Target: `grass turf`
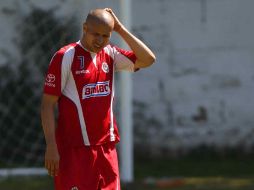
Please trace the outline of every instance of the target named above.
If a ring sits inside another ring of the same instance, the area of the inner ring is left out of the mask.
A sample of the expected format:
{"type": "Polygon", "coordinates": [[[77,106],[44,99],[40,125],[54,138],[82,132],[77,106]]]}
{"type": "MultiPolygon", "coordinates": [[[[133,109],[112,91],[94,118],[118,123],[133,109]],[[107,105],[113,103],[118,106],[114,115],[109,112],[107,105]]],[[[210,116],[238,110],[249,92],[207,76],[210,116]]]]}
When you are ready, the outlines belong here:
{"type": "MultiPolygon", "coordinates": [[[[239,156],[238,158],[232,157],[226,159],[222,158],[206,157],[199,156],[197,157],[192,157],[177,159],[157,159],[139,158],[135,160],[135,182],[132,184],[122,184],[122,190],[254,190],[254,165],[253,158],[243,157],[239,156]]],[[[51,177],[47,177],[22,177],[0,178],[0,190],[53,190],[53,182],[51,177]]]]}

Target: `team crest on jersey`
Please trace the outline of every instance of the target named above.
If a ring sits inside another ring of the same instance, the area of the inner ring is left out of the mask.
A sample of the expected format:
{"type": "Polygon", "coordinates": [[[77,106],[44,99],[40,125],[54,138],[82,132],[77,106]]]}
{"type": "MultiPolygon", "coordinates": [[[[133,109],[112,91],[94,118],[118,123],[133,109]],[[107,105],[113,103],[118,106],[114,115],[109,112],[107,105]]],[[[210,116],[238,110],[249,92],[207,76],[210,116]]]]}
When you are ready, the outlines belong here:
{"type": "Polygon", "coordinates": [[[109,71],[109,67],[107,63],[105,62],[103,62],[102,65],[102,70],[106,73],[110,72],[109,71]]]}
{"type": "Polygon", "coordinates": [[[106,96],[110,94],[110,92],[109,81],[103,81],[105,82],[100,82],[88,84],[83,87],[82,94],[82,99],[85,99],[93,97],[97,97],[106,96]]]}

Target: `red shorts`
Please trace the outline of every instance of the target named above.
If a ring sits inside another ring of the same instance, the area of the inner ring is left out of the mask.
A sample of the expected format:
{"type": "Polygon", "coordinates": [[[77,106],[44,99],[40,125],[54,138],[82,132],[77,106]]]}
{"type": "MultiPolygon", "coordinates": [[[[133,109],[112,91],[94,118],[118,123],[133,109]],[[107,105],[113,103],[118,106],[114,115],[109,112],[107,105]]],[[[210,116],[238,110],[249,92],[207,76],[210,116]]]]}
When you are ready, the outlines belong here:
{"type": "Polygon", "coordinates": [[[59,174],[55,178],[55,189],[58,190],[120,190],[120,184],[118,164],[117,154],[115,144],[103,144],[105,145],[93,146],[87,146],[75,148],[59,150],[60,157],[59,170],[59,174]]]}

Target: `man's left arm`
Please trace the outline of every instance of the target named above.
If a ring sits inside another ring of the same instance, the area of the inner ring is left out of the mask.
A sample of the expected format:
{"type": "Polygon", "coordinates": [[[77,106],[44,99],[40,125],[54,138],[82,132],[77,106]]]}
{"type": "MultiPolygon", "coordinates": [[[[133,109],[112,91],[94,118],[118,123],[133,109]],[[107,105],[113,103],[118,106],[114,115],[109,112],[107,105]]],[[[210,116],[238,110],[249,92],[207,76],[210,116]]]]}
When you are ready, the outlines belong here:
{"type": "Polygon", "coordinates": [[[140,40],[127,30],[121,22],[117,18],[112,10],[108,8],[105,9],[111,14],[114,19],[115,23],[114,24],[114,29],[122,38],[129,46],[134,53],[137,59],[136,60],[134,67],[134,69],[143,68],[147,67],[153,64],[154,63],[156,58],[153,52],[140,40]]]}

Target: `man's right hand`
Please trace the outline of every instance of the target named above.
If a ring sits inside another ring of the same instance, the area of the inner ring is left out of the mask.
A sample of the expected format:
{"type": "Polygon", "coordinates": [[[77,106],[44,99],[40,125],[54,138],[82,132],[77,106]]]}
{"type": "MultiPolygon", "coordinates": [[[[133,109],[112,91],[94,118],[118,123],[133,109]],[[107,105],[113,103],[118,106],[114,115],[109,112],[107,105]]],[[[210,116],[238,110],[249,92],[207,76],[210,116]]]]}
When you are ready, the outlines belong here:
{"type": "Polygon", "coordinates": [[[115,14],[112,9],[108,8],[103,9],[110,13],[114,20],[114,29],[117,33],[118,32],[123,28],[123,25],[119,20],[115,14]]]}
{"type": "Polygon", "coordinates": [[[59,167],[59,163],[60,157],[58,152],[57,145],[48,145],[46,146],[45,159],[45,167],[48,171],[48,174],[53,177],[58,175],[59,167]]]}
{"type": "Polygon", "coordinates": [[[41,113],[42,125],[45,137],[46,142],[45,161],[45,167],[48,171],[48,174],[52,176],[56,176],[58,174],[59,166],[59,161],[60,159],[56,142],[55,137],[55,128],[56,130],[55,115],[54,111],[55,105],[56,105],[59,98],[58,96],[49,95],[47,94],[43,94],[41,108],[41,113]]]}

